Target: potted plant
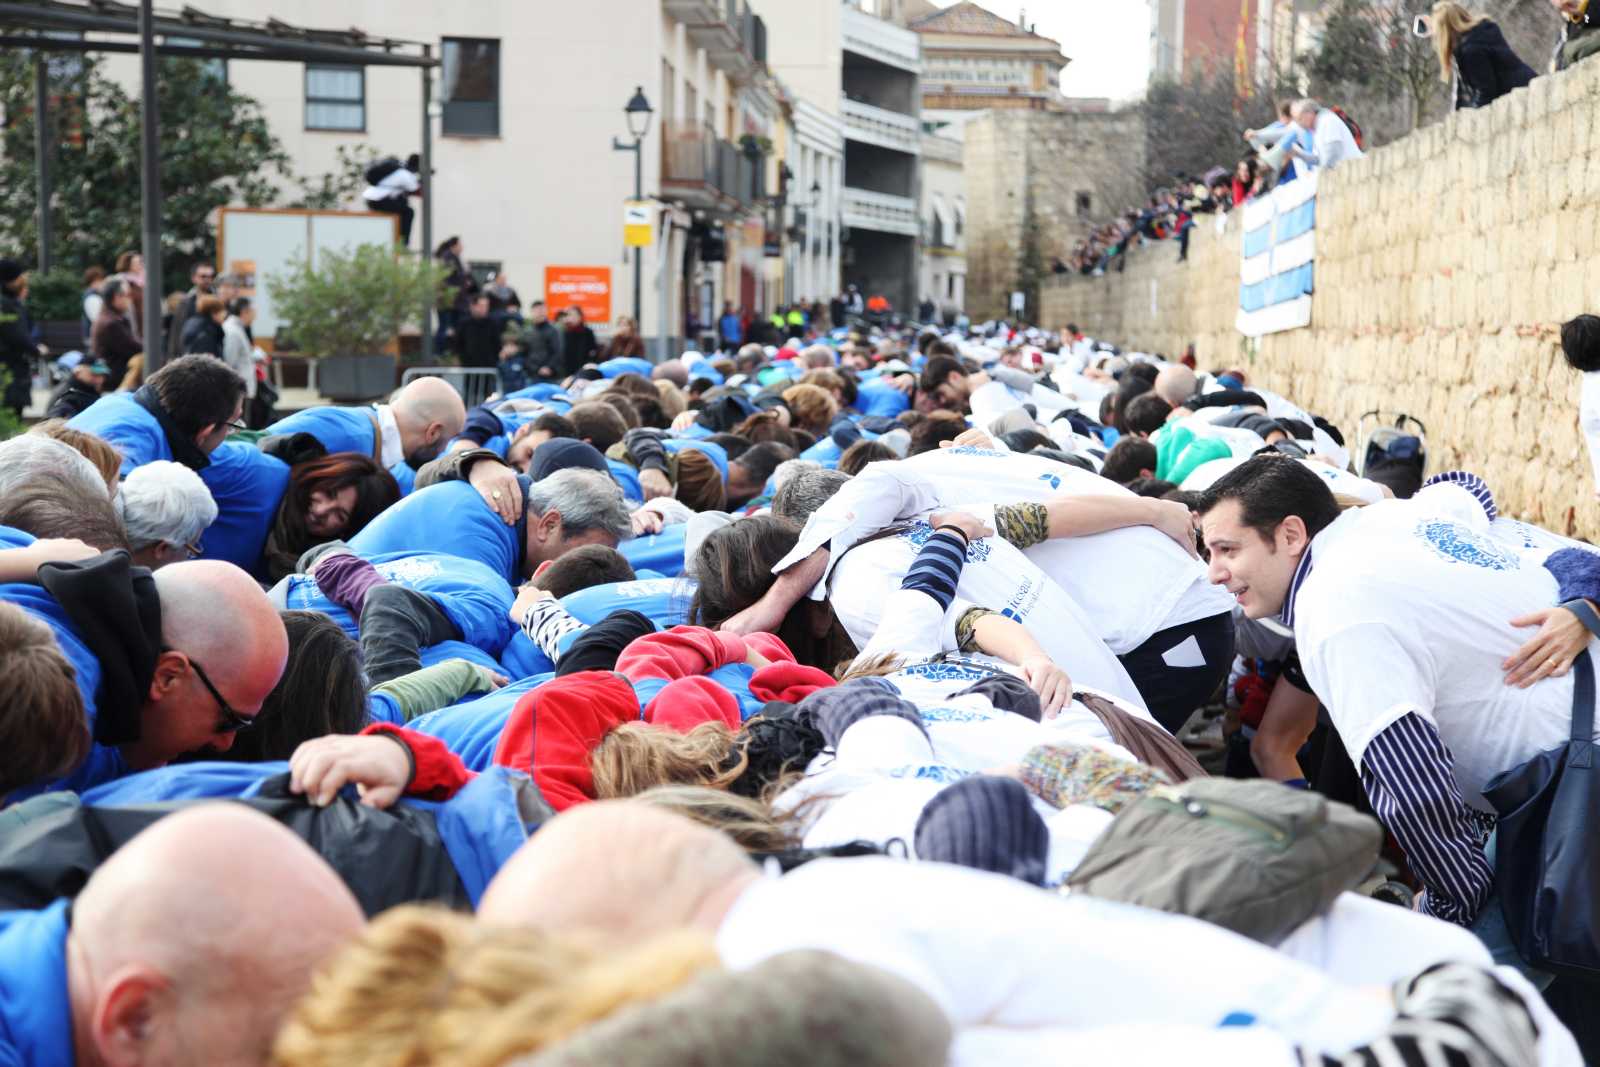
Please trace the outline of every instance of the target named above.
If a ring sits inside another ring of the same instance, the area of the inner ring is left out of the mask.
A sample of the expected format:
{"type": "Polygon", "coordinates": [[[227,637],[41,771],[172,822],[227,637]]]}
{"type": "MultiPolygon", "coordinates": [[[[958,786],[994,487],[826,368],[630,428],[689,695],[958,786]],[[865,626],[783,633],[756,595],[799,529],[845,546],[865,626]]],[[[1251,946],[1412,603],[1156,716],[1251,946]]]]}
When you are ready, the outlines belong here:
{"type": "Polygon", "coordinates": [[[42,340],[55,353],[85,347],[83,332],[83,288],[80,275],[70,269],[56,268],[48,272],[31,274],[29,279],[28,314],[39,329],[42,340]]]}
{"type": "Polygon", "coordinates": [[[266,282],[276,315],[283,324],[282,333],[292,336],[297,350],[317,359],[318,386],[324,396],[337,401],[363,401],[386,395],[395,385],[395,357],[386,351],[406,324],[418,322],[423,304],[431,304],[445,276],[445,267],[386,245],[368,244],[347,250],[329,249],[318,252],[314,268],[306,259],[294,264],[284,273],[267,276],[266,282]]]}

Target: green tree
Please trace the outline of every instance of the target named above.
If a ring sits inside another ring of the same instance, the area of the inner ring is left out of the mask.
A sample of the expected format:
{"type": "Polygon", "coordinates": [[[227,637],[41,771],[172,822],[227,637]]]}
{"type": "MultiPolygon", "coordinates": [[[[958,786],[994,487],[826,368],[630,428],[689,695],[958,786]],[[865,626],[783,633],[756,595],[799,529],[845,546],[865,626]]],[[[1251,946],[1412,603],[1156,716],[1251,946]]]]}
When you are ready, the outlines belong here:
{"type": "MultiPolygon", "coordinates": [[[[158,74],[163,205],[162,245],[166,290],[184,287],[188,264],[216,254],[211,212],[224,205],[267,206],[280,200],[279,186],[291,180],[288,157],[272,133],[257,101],[229,87],[210,64],[190,59],[162,58],[158,74]]],[[[78,268],[95,262],[110,267],[119,253],[140,247],[140,110],[138,101],[102,72],[96,59],[50,62],[53,194],[50,205],[58,261],[78,268]]],[[[0,183],[15,205],[38,202],[34,156],[33,56],[27,50],[0,51],[0,183]]],[[[0,212],[0,245],[28,260],[36,258],[36,216],[31,212],[0,212]]]]}
{"type": "Polygon", "coordinates": [[[265,280],[277,315],[284,324],[283,332],[291,336],[298,351],[317,356],[367,354],[379,352],[397,336],[402,326],[419,321],[422,305],[438,291],[448,270],[433,260],[381,245],[367,244],[349,251],[325,250],[318,252],[315,269],[304,259],[282,274],[268,275],[265,280]]]}
{"type": "Polygon", "coordinates": [[[1182,80],[1163,79],[1152,82],[1140,107],[1145,126],[1147,147],[1145,177],[1148,190],[1170,185],[1178,173],[1197,177],[1216,165],[1231,168],[1250,149],[1242,139],[1243,130],[1268,124],[1274,115],[1270,97],[1258,95],[1253,86],[1240,93],[1231,67],[1217,66],[1211,70],[1197,64],[1182,80]]]}
{"type": "Polygon", "coordinates": [[[1329,12],[1318,49],[1304,58],[1311,92],[1325,102],[1341,104],[1361,123],[1370,145],[1381,144],[1412,131],[1447,106],[1433,43],[1411,32],[1416,17],[1431,11],[1431,0],[1336,0],[1329,12]]]}
{"type": "Polygon", "coordinates": [[[314,178],[304,177],[297,179],[301,192],[288,206],[316,210],[333,210],[349,204],[357,198],[366,185],[364,174],[365,168],[383,154],[373,146],[365,143],[337,146],[335,169],[314,178]]]}

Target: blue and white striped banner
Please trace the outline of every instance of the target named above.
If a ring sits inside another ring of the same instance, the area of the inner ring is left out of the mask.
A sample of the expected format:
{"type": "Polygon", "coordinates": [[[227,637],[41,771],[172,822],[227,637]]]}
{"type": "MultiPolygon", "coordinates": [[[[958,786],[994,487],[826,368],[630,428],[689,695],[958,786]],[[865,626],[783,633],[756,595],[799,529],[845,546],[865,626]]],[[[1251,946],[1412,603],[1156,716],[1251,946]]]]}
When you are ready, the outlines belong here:
{"type": "Polygon", "coordinates": [[[1241,248],[1240,307],[1235,325],[1241,333],[1252,337],[1306,326],[1310,323],[1315,251],[1315,228],[1317,173],[1313,171],[1244,206],[1241,248]]]}

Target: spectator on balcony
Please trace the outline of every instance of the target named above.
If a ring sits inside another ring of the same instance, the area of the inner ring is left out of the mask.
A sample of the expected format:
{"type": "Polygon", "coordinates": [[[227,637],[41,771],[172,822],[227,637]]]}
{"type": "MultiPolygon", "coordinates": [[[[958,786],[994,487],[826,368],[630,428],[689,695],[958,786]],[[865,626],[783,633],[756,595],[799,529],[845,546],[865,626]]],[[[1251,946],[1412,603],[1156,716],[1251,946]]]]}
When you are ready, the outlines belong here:
{"type": "Polygon", "coordinates": [[[1557,53],[1557,70],[1563,70],[1600,50],[1600,10],[1595,7],[1592,0],[1549,0],[1563,18],[1563,30],[1560,47],[1557,53]]]}
{"type": "Polygon", "coordinates": [[[1290,151],[1297,158],[1306,162],[1311,168],[1331,170],[1344,161],[1362,158],[1363,153],[1350,129],[1337,113],[1311,98],[1305,98],[1296,102],[1291,109],[1291,118],[1304,131],[1290,151]],[[1311,139],[1309,149],[1305,146],[1307,133],[1311,139]]]}
{"type": "Polygon", "coordinates": [[[1536,75],[1534,70],[1519,57],[1507,42],[1498,25],[1483,15],[1474,15],[1454,0],[1441,0],[1433,6],[1431,16],[1424,24],[1431,30],[1440,65],[1442,82],[1454,84],[1453,98],[1457,109],[1484,107],[1513,89],[1526,86],[1536,75]]]}

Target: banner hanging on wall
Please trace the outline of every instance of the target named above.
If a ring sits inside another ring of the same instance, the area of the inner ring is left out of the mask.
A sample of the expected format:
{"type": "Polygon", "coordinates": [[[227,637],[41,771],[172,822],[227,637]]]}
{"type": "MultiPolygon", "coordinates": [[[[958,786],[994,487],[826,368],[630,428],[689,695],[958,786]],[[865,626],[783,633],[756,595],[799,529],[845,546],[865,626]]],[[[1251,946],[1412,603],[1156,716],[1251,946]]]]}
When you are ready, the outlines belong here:
{"type": "Polygon", "coordinates": [[[1240,304],[1235,325],[1239,332],[1251,338],[1310,325],[1314,275],[1317,172],[1311,172],[1245,205],[1241,241],[1240,304]]]}

